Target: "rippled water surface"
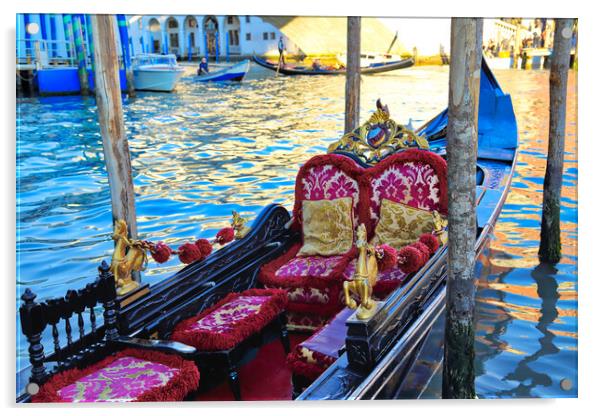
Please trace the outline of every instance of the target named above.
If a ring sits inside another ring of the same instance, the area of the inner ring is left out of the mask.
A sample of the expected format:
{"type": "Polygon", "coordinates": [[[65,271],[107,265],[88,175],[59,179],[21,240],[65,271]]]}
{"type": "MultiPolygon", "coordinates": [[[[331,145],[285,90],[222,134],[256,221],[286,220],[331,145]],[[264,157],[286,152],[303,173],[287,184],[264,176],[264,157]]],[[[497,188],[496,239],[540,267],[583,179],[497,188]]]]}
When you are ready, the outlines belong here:
{"type": "MultiPolygon", "coordinates": [[[[321,152],[342,133],[344,104],[344,77],[279,77],[254,66],[248,78],[239,85],[198,85],[190,78],[183,79],[175,93],[138,93],[138,97],[123,104],[132,159],[139,233],[141,238],[177,245],[194,238],[213,237],[217,230],[227,225],[233,208],[251,219],[269,202],[278,202],[292,208],[295,175],[300,163],[321,152]]],[[[512,188],[487,255],[481,259],[483,264],[478,295],[479,319],[477,331],[478,392],[482,397],[574,396],[576,392],[577,336],[577,238],[576,81],[571,74],[565,184],[562,209],[564,258],[554,269],[538,266],[537,253],[547,134],[547,72],[502,70],[495,72],[503,88],[512,94],[521,136],[521,152],[512,188]],[[568,391],[560,389],[559,382],[566,378],[573,384],[568,391]]],[[[64,294],[67,288],[80,287],[93,279],[99,261],[110,258],[112,248],[110,199],[94,100],[75,97],[17,99],[17,216],[18,296],[28,285],[42,298],[64,294]]],[[[368,116],[378,97],[388,104],[393,117],[404,124],[411,118],[415,128],[447,106],[447,73],[446,67],[418,67],[380,75],[362,77],[362,121],[368,116]]],[[[155,283],[176,271],[180,265],[176,259],[159,266],[152,261],[143,276],[145,282],[155,283]]],[[[19,365],[25,363],[26,346],[20,337],[18,344],[19,365]]]]}

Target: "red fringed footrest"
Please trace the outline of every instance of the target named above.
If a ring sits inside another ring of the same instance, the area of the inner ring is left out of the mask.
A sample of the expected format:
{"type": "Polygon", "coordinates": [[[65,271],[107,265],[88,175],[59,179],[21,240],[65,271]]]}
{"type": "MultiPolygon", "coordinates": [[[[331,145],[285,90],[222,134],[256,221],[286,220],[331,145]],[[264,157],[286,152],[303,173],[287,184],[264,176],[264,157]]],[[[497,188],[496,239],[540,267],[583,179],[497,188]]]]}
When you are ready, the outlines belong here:
{"type": "Polygon", "coordinates": [[[294,351],[287,356],[287,364],[294,375],[298,375],[304,377],[307,381],[312,382],[333,363],[337,360],[339,351],[345,345],[346,330],[345,321],[353,314],[354,310],[346,308],[340,312],[326,325],[296,347],[294,351]]]}
{"type": "Polygon", "coordinates": [[[32,402],[40,403],[57,402],[126,402],[133,401],[140,402],[181,401],[191,392],[198,388],[200,375],[195,364],[178,356],[153,351],[134,349],[126,349],[106,358],[95,364],[83,369],[70,369],[54,375],[42,385],[38,393],[32,396],[32,402]]]}
{"type": "Polygon", "coordinates": [[[193,346],[200,351],[217,351],[231,349],[251,335],[260,331],[280,314],[285,308],[287,304],[286,291],[275,289],[250,289],[243,292],[230,294],[210,308],[195,316],[179,323],[174,329],[171,339],[193,346]]]}

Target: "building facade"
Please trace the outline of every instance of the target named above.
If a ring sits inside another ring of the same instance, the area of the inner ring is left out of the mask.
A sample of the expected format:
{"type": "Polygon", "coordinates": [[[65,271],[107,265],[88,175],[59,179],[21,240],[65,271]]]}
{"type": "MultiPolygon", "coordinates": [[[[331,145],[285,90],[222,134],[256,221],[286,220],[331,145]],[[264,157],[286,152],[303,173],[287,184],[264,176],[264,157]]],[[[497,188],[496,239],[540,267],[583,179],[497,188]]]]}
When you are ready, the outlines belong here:
{"type": "MultiPolygon", "coordinates": [[[[294,55],[299,49],[274,26],[256,16],[180,15],[127,15],[130,49],[132,55],[143,53],[173,53],[181,59],[197,59],[202,56],[217,58],[258,55],[278,55],[278,43],[281,35],[287,52],[294,55]]],[[[56,60],[67,59],[75,55],[74,36],[74,21],[81,19],[82,34],[86,50],[90,52],[91,31],[89,15],[37,14],[18,14],[16,24],[17,58],[34,55],[34,48],[37,43],[42,50],[42,54],[56,60]]],[[[122,49],[116,26],[116,36],[119,49],[122,49]]]]}
{"type": "Polygon", "coordinates": [[[229,56],[272,55],[278,55],[278,41],[282,35],[286,50],[293,54],[298,48],[275,27],[256,16],[178,15],[139,15],[128,17],[132,50],[134,54],[149,52],[154,53],[172,53],[182,58],[208,56],[212,58],[229,56]]]}

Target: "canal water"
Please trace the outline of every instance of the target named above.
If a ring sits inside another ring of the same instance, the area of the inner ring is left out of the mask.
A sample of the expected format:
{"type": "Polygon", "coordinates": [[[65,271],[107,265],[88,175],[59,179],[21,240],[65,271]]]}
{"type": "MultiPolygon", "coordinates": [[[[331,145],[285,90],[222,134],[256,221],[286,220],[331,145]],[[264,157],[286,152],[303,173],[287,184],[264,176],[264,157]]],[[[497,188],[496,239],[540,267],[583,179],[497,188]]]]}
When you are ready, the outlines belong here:
{"type": "MultiPolygon", "coordinates": [[[[342,134],[344,106],[344,77],[275,77],[273,73],[255,66],[243,83],[232,85],[197,84],[191,76],[183,79],[174,93],[139,93],[135,99],[124,101],[124,113],[132,160],[140,238],[166,242],[173,247],[196,238],[212,238],[220,228],[228,225],[232,209],[251,219],[269,202],[278,202],[292,208],[294,180],[298,167],[311,156],[325,152],[328,145],[342,134]]],[[[547,146],[547,71],[499,70],[495,72],[503,89],[512,94],[520,135],[520,155],[512,187],[488,251],[482,256],[478,290],[477,357],[477,391],[480,397],[574,397],[577,393],[577,229],[576,76],[570,75],[567,143],[562,208],[563,259],[556,267],[540,266],[537,259],[543,181],[547,146]]],[[[40,299],[64,294],[68,288],[78,288],[93,280],[100,261],[109,260],[112,252],[110,199],[94,100],[79,97],[17,98],[17,300],[26,287],[31,287],[40,299]]],[[[394,119],[418,127],[447,105],[448,67],[417,67],[380,75],[363,76],[361,87],[362,121],[368,117],[379,97],[387,104],[394,119]]],[[[181,265],[176,258],[160,266],[151,261],[142,278],[152,284],[174,273],[181,265]]],[[[17,326],[17,370],[27,365],[27,347],[17,326]]]]}

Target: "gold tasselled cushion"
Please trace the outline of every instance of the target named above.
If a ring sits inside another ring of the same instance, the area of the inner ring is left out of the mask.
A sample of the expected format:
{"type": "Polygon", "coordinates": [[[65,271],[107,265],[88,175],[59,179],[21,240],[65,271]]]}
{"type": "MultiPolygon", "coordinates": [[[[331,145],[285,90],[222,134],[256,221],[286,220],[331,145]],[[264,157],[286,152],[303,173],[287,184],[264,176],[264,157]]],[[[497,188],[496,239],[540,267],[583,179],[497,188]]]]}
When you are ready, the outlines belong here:
{"type": "Polygon", "coordinates": [[[375,230],[375,235],[373,241],[374,244],[386,244],[398,250],[407,245],[416,242],[423,233],[431,233],[434,229],[434,222],[432,213],[429,211],[412,207],[401,203],[397,203],[387,199],[383,199],[380,208],[380,217],[375,230]]]}
{"type": "Polygon", "coordinates": [[[303,245],[297,255],[300,256],[309,256],[313,255],[328,256],[338,255],[347,253],[352,247],[353,241],[352,210],[352,197],[345,197],[331,200],[316,200],[318,201],[304,200],[302,204],[303,245]]]}

